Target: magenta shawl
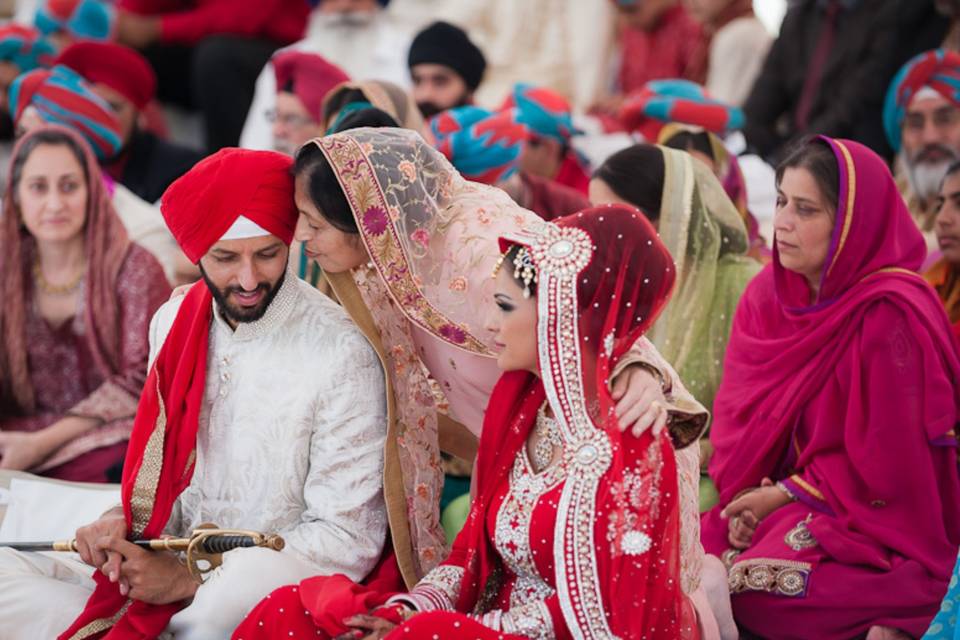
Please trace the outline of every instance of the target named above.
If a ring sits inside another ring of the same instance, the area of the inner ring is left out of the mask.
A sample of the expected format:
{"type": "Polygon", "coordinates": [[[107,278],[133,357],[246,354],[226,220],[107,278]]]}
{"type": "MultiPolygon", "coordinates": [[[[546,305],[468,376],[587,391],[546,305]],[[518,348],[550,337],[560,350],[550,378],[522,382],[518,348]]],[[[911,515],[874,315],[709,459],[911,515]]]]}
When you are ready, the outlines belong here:
{"type": "Polygon", "coordinates": [[[837,560],[885,566],[884,549],[920,562],[933,577],[947,579],[960,537],[960,486],[955,459],[960,367],[948,320],[934,291],[916,272],[925,258],[925,245],[883,161],[858,142],[821,138],[835,153],[840,171],[840,193],[836,223],[817,301],[811,306],[806,279],[782,267],[775,249],[772,263],[748,287],[738,309],[726,355],[724,376],[715,404],[711,438],[716,450],[709,469],[721,495],[718,507],[704,516],[704,542],[714,553],[727,527],[718,512],[743,490],[758,486],[764,477],[783,478],[795,471],[825,512],[836,515],[813,534],[837,560]],[[850,364],[851,377],[840,386],[828,384],[840,364],[850,364]],[[898,319],[888,326],[876,320],[887,317],[898,319]]]}

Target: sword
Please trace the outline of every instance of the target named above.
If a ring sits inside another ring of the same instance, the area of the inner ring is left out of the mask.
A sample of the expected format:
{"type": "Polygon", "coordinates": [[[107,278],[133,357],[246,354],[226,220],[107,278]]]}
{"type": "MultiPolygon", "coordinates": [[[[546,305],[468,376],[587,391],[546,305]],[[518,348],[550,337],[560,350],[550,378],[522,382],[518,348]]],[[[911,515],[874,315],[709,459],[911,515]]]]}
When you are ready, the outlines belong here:
{"type": "MultiPolygon", "coordinates": [[[[212,528],[196,528],[189,537],[178,537],[137,540],[131,542],[137,546],[146,550],[185,553],[187,566],[192,576],[199,582],[203,582],[207,574],[222,563],[222,554],[234,549],[258,547],[281,551],[285,544],[283,538],[277,535],[244,530],[212,528]]],[[[38,542],[0,543],[0,547],[5,547],[20,551],[33,552],[78,552],[77,541],[72,539],[58,541],[38,542]]]]}

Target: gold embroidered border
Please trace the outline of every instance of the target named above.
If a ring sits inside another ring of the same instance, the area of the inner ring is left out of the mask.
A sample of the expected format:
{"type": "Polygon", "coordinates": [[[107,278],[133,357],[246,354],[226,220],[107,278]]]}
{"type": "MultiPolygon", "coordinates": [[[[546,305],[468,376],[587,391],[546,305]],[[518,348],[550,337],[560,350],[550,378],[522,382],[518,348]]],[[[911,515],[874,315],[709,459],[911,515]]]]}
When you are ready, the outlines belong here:
{"type": "Polygon", "coordinates": [[[313,140],[330,163],[353,212],[360,235],[371,259],[394,301],[407,318],[433,335],[456,347],[471,353],[490,355],[487,347],[464,328],[449,319],[426,299],[409,268],[410,260],[399,237],[395,224],[389,220],[389,207],[372,165],[358,142],[348,137],[335,135],[313,140]],[[362,218],[365,212],[375,208],[379,209],[388,220],[383,233],[376,237],[376,248],[362,218]],[[456,328],[463,336],[463,342],[454,341],[444,327],[456,328]],[[394,263],[398,260],[403,264],[399,267],[394,263]],[[349,172],[342,169],[349,166],[349,172]]]}
{"type": "Polygon", "coordinates": [[[808,493],[819,500],[825,501],[824,495],[815,487],[802,478],[799,474],[794,474],[789,479],[798,485],[808,493]]]}
{"type": "Polygon", "coordinates": [[[97,634],[109,629],[124,616],[133,601],[128,599],[118,612],[109,618],[103,618],[92,621],[76,632],[69,640],[83,640],[97,634]]]}
{"type": "Polygon", "coordinates": [[[149,523],[154,508],[156,492],[162,470],[165,435],[167,420],[164,401],[160,391],[158,378],[156,391],[159,405],[159,413],[153,430],[146,444],[141,465],[137,473],[131,496],[131,511],[133,534],[137,536],[141,535],[149,523]]]}
{"type": "Polygon", "coordinates": [[[753,591],[761,591],[789,597],[802,597],[806,592],[812,565],[808,563],[769,558],[752,558],[736,562],[730,570],[728,577],[729,589],[731,594],[753,591]]]}
{"type": "Polygon", "coordinates": [[[851,228],[854,211],[854,204],[856,192],[856,172],[852,157],[845,145],[838,140],[834,140],[834,142],[840,150],[845,162],[847,170],[847,198],[846,209],[844,219],[844,224],[838,246],[826,275],[829,276],[834,267],[837,263],[843,249],[851,228]]]}

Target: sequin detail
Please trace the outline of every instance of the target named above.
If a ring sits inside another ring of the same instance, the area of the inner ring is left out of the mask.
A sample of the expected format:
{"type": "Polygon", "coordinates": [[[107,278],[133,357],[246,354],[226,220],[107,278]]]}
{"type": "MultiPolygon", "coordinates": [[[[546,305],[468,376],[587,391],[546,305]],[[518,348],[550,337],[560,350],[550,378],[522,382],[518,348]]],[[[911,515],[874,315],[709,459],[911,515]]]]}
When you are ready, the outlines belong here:
{"type": "Polygon", "coordinates": [[[808,563],[786,561],[777,559],[757,558],[737,562],[730,571],[728,578],[730,593],[734,594],[750,591],[762,591],[788,597],[799,597],[805,595],[812,566],[808,563]]]}
{"type": "Polygon", "coordinates": [[[813,515],[808,515],[805,519],[801,521],[792,529],[787,533],[784,540],[787,545],[795,551],[799,551],[817,546],[818,542],[809,530],[807,526],[813,515]]]}

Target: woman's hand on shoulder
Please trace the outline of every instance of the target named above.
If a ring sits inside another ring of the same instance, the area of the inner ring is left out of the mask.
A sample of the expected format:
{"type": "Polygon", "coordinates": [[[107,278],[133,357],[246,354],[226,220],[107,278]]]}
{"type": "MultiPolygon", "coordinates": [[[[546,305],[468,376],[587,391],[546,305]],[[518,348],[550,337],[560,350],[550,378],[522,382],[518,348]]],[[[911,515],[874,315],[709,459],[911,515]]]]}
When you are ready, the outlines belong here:
{"type": "Polygon", "coordinates": [[[638,437],[652,428],[655,436],[659,435],[665,427],[669,416],[665,406],[666,402],[661,381],[643,365],[631,365],[615,378],[612,388],[612,399],[617,402],[616,412],[621,431],[630,430],[634,437],[638,437]]]}

